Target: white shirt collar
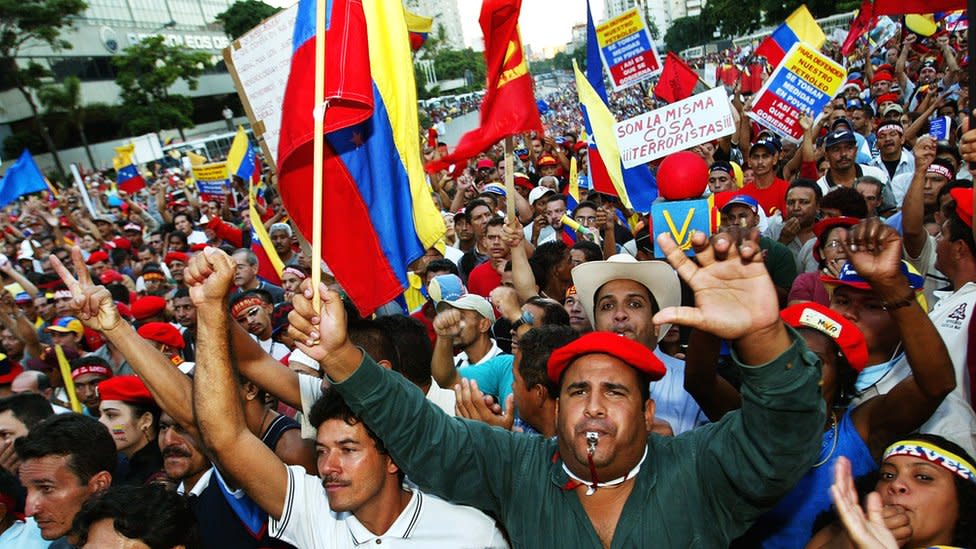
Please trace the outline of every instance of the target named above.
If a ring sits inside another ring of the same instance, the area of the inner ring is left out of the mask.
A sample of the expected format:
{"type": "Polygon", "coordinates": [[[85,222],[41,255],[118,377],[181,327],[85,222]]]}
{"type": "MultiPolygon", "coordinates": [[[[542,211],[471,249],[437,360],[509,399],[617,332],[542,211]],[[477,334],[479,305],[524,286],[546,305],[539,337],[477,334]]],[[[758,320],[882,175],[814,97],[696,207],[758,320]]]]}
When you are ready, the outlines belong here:
{"type": "Polygon", "coordinates": [[[391,538],[408,539],[413,532],[419,520],[423,507],[423,494],[418,490],[406,488],[412,495],[407,505],[387,531],[379,535],[374,534],[361,524],[355,516],[351,514],[346,515],[345,521],[353,541],[356,546],[368,543],[378,538],[391,538]]]}
{"type": "MultiPolygon", "coordinates": [[[[214,467],[212,467],[204,473],[198,480],[190,491],[190,495],[199,496],[207,487],[209,485],[210,479],[214,471],[214,467]]],[[[177,489],[177,493],[183,495],[185,492],[185,484],[181,482],[177,489]]]]}

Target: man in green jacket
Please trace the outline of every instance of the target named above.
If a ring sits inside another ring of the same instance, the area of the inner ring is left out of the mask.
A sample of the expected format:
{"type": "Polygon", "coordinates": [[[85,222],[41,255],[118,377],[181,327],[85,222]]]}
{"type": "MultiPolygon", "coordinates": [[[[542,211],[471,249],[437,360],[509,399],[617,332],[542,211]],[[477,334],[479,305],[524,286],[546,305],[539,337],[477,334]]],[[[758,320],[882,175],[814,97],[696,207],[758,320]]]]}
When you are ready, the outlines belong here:
{"type": "MultiPolygon", "coordinates": [[[[813,463],[825,418],[818,384],[821,377],[818,358],[779,320],[777,293],[762,263],[762,255],[755,240],[747,239],[737,246],[729,234],[718,235],[711,245],[703,233],[693,236],[698,265],[688,259],[667,235],[658,239],[670,262],[695,292],[697,307],[670,307],[656,313],[653,322],[688,325],[734,341],[734,358],[742,370],[743,408],[718,422],[670,439],[649,434],[655,404],[647,398],[647,381],[656,371],[649,351],[614,345],[554,358],[549,371],[559,376],[556,440],[502,431],[480,423],[453,419],[431,406],[407,380],[378,366],[346,338],[344,312],[339,294],[322,289],[323,308],[316,314],[311,305],[311,290],[296,296],[290,330],[302,350],[317,360],[352,409],[384,443],[395,461],[422,489],[457,503],[477,507],[498,517],[507,530],[514,547],[724,547],[778,500],[813,463]]],[[[196,276],[207,276],[207,265],[195,265],[196,276]]]]}

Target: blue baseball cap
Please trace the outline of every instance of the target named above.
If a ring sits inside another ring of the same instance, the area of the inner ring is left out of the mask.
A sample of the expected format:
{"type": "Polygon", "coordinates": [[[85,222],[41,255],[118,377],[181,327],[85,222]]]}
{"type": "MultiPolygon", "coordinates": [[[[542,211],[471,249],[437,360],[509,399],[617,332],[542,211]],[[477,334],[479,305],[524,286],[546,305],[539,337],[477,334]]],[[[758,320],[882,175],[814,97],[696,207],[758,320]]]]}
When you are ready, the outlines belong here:
{"type": "Polygon", "coordinates": [[[733,205],[743,205],[750,208],[757,215],[761,207],[758,201],[754,198],[747,195],[740,194],[734,196],[721,207],[720,211],[724,213],[733,205]]]}

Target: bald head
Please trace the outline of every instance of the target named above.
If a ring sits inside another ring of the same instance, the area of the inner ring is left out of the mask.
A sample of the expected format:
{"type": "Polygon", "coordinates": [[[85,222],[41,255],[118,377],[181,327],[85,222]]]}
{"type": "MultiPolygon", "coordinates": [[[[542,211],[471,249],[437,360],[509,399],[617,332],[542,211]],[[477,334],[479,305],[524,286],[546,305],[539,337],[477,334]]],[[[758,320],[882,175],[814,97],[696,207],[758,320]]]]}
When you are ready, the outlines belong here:
{"type": "Polygon", "coordinates": [[[40,394],[46,398],[49,398],[51,391],[50,380],[47,375],[39,371],[29,370],[21,373],[14,379],[11,385],[11,389],[14,394],[32,393],[36,394],[40,394]]]}

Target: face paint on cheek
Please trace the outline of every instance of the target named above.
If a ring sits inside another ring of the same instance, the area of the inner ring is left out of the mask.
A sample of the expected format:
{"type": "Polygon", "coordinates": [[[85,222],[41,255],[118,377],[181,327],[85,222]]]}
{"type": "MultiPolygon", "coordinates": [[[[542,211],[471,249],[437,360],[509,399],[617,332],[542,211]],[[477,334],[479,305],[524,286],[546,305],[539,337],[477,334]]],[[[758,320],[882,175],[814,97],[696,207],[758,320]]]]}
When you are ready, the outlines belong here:
{"type": "Polygon", "coordinates": [[[124,425],[120,424],[116,424],[111,427],[112,436],[120,438],[120,440],[125,441],[126,439],[126,434],[125,430],[124,425]]]}

